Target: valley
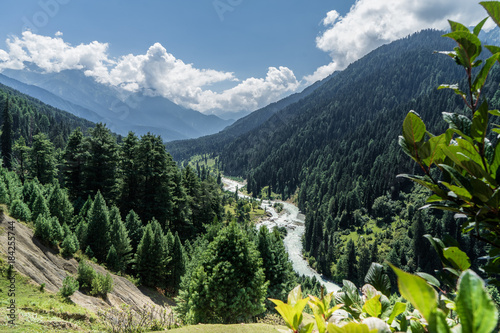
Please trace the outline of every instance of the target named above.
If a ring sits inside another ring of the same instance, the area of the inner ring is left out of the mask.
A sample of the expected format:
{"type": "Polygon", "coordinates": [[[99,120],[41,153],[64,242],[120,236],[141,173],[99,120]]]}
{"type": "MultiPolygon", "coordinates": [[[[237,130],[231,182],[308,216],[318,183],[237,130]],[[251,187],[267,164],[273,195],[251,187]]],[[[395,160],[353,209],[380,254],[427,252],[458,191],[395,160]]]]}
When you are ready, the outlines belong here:
{"type": "MultiPolygon", "coordinates": [[[[270,229],[277,227],[286,227],[287,233],[283,241],[289,258],[292,263],[294,271],[298,274],[309,277],[315,277],[319,283],[324,286],[327,292],[339,291],[340,287],[324,277],[311,268],[302,254],[302,239],[305,231],[304,216],[295,205],[287,202],[280,202],[283,206],[283,211],[278,214],[273,206],[277,201],[267,200],[260,200],[260,205],[272,216],[263,218],[256,224],[256,228],[266,227],[270,229]]],[[[223,177],[224,189],[231,192],[235,192],[237,188],[242,188],[247,184],[237,182],[233,180],[223,177]]],[[[238,192],[239,197],[248,198],[248,197],[238,192]]]]}

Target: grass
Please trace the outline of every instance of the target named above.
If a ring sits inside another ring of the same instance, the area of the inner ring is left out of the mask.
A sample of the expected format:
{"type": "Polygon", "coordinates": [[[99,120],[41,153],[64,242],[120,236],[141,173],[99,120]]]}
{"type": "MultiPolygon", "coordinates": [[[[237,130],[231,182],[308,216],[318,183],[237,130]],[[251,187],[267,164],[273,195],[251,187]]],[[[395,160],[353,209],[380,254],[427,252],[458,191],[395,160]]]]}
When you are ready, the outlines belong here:
{"type": "Polygon", "coordinates": [[[98,322],[97,316],[88,310],[69,301],[60,296],[47,291],[41,291],[39,286],[30,282],[29,278],[23,276],[16,272],[15,275],[15,295],[16,313],[17,317],[15,321],[16,326],[12,327],[8,326],[7,307],[11,298],[7,297],[10,284],[6,277],[7,264],[1,260],[0,294],[6,295],[0,299],[0,332],[20,333],[29,332],[61,332],[61,330],[68,332],[95,331],[102,331],[103,327],[98,322]]]}
{"type": "Polygon", "coordinates": [[[171,332],[180,333],[196,332],[211,333],[270,333],[287,332],[285,326],[281,326],[265,324],[242,324],[224,325],[220,324],[216,325],[210,325],[198,324],[200,325],[195,325],[183,327],[178,329],[175,329],[171,332]]]}

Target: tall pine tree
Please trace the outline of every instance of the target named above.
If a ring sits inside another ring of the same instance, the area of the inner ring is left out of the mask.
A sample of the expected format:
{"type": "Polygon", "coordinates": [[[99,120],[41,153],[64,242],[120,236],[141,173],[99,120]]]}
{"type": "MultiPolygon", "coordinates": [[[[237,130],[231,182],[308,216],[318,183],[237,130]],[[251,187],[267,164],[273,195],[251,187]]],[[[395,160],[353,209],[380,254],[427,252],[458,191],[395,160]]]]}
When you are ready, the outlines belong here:
{"type": "Polygon", "coordinates": [[[11,158],[12,160],[12,125],[13,121],[12,116],[10,112],[9,105],[9,100],[7,97],[2,116],[3,125],[2,123],[2,133],[0,138],[1,142],[2,156],[5,167],[10,170],[12,167],[11,158]]]}
{"type": "Polygon", "coordinates": [[[92,207],[89,212],[89,221],[87,231],[87,244],[92,250],[96,258],[100,261],[105,261],[110,245],[110,230],[109,215],[105,200],[100,191],[98,191],[93,203],[92,207]]]}

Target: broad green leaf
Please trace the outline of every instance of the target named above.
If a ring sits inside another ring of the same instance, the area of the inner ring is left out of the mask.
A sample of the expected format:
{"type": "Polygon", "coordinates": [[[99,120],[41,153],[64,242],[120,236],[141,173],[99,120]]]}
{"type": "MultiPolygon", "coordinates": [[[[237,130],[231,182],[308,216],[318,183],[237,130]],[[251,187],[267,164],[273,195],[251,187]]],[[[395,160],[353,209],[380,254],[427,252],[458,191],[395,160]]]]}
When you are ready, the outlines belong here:
{"type": "Polygon", "coordinates": [[[462,91],[459,88],[458,84],[442,84],[438,86],[438,90],[445,89],[450,89],[454,91],[455,93],[456,94],[464,98],[466,98],[466,94],[462,91]]]}
{"type": "Polygon", "coordinates": [[[370,330],[368,326],[364,324],[352,322],[351,322],[340,327],[335,325],[331,323],[328,324],[327,328],[327,332],[330,333],[377,333],[377,329],[370,330]]]}
{"type": "Polygon", "coordinates": [[[415,152],[417,151],[419,144],[423,139],[426,132],[426,128],[425,125],[421,119],[418,114],[411,110],[407,115],[403,123],[403,136],[407,143],[413,146],[415,152]]]}
{"type": "Polygon", "coordinates": [[[386,296],[390,296],[391,290],[391,284],[388,275],[384,273],[384,269],[382,265],[378,263],[372,263],[365,277],[364,281],[372,286],[386,296]]]}
{"type": "Polygon", "coordinates": [[[447,322],[445,313],[440,309],[436,309],[431,315],[430,319],[428,319],[428,328],[429,332],[446,333],[451,333],[450,327],[449,326],[447,322]]]}
{"type": "Polygon", "coordinates": [[[477,25],[476,26],[473,31],[474,35],[478,36],[481,30],[488,18],[487,17],[484,19],[477,25]]]}
{"type": "Polygon", "coordinates": [[[488,58],[473,82],[472,89],[475,91],[480,91],[483,87],[486,81],[486,79],[491,69],[495,63],[495,62],[499,60],[500,56],[500,53],[495,53],[490,57],[488,58]]]}
{"type": "Polygon", "coordinates": [[[326,324],[325,320],[322,315],[318,314],[315,313],[314,315],[316,323],[317,328],[319,333],[324,333],[326,330],[326,324]]]}
{"type": "Polygon", "coordinates": [[[391,313],[387,322],[390,326],[391,325],[395,318],[399,315],[406,311],[407,306],[406,303],[398,302],[396,302],[391,313]]]}
{"type": "Polygon", "coordinates": [[[438,136],[431,137],[427,142],[426,141],[423,145],[419,150],[422,161],[425,165],[430,166],[436,161],[440,161],[443,159],[444,155],[440,146],[444,144],[448,144],[451,138],[451,131],[448,131],[438,136]]]}
{"type": "Polygon", "coordinates": [[[382,306],[380,300],[380,295],[376,295],[376,296],[366,301],[364,305],[363,306],[362,310],[367,313],[372,317],[379,317],[382,312],[382,306]]]}
{"type": "Polygon", "coordinates": [[[449,175],[456,183],[462,187],[464,187],[470,194],[473,190],[473,188],[470,182],[470,181],[454,168],[446,164],[439,164],[439,168],[440,167],[449,174],[449,175]]]}
{"type": "Polygon", "coordinates": [[[427,176],[423,177],[416,175],[400,174],[395,177],[400,178],[406,178],[411,180],[429,189],[435,193],[440,196],[445,200],[447,196],[446,192],[437,185],[431,182],[429,178],[427,176]]]}
{"type": "Polygon", "coordinates": [[[392,333],[390,327],[382,320],[378,318],[373,317],[369,317],[362,320],[362,324],[364,324],[368,326],[370,330],[376,330],[377,333],[392,333]]]}
{"type": "Polygon", "coordinates": [[[459,31],[465,31],[469,32],[469,29],[464,25],[458,22],[452,21],[453,20],[448,20],[452,32],[459,31]]]}
{"type": "Polygon", "coordinates": [[[495,22],[499,27],[500,25],[500,3],[497,1],[485,1],[479,3],[485,8],[489,15],[495,22]]]}
{"type": "Polygon", "coordinates": [[[276,311],[280,314],[285,322],[287,327],[293,330],[295,330],[294,323],[294,313],[293,309],[290,305],[285,303],[280,300],[274,299],[268,299],[277,305],[275,306],[276,311]]]}
{"type": "Polygon", "coordinates": [[[457,196],[463,200],[470,201],[472,200],[472,196],[465,188],[453,185],[446,182],[439,182],[448,188],[451,191],[457,195],[455,196],[457,196]]]}
{"type": "Polygon", "coordinates": [[[444,121],[448,123],[450,128],[460,131],[462,133],[456,133],[459,135],[463,137],[469,135],[470,133],[470,128],[472,123],[471,121],[468,117],[454,113],[443,112],[442,114],[443,118],[444,121]]]}
{"type": "Polygon", "coordinates": [[[443,254],[446,259],[450,262],[451,262],[454,267],[463,271],[467,270],[471,265],[469,257],[467,256],[465,252],[461,251],[458,247],[448,247],[443,250],[443,254]]]}
{"type": "Polygon", "coordinates": [[[421,277],[404,272],[393,265],[389,263],[390,267],[394,270],[398,278],[398,284],[401,295],[411,303],[422,315],[428,321],[432,314],[436,311],[438,298],[435,290],[421,277]]]}
{"type": "Polygon", "coordinates": [[[494,157],[492,162],[490,166],[490,172],[494,175],[496,175],[496,173],[500,165],[500,145],[497,141],[494,152],[494,157]]]}
{"type": "Polygon", "coordinates": [[[440,284],[441,285],[438,279],[431,275],[424,272],[417,272],[415,274],[421,277],[426,280],[429,284],[437,288],[440,288],[440,284]]]}
{"type": "Polygon", "coordinates": [[[477,333],[491,333],[496,326],[499,314],[497,309],[491,298],[486,291],[482,280],[477,274],[470,270],[466,270],[459,278],[458,287],[458,291],[456,301],[456,310],[460,317],[464,332],[477,333]]]}
{"type": "Polygon", "coordinates": [[[312,332],[314,327],[314,323],[310,323],[302,327],[299,331],[299,333],[310,333],[312,332]]]}
{"type": "MultiPolygon", "coordinates": [[[[474,113],[471,128],[471,137],[481,144],[483,144],[487,132],[488,122],[488,106],[486,102],[483,102],[476,112],[474,113]]],[[[481,89],[484,82],[486,80],[486,76],[485,76],[483,81],[479,82],[481,89]]],[[[485,67],[483,67],[474,84],[475,84],[479,78],[485,67]]],[[[487,71],[485,75],[489,74],[487,73],[487,71]]]]}
{"type": "Polygon", "coordinates": [[[298,301],[302,299],[302,295],[301,286],[299,285],[292,290],[290,292],[288,295],[288,304],[292,306],[293,307],[298,301]]]}
{"type": "Polygon", "coordinates": [[[492,189],[482,180],[478,179],[471,179],[471,184],[473,188],[474,192],[474,197],[478,198],[481,202],[485,203],[489,201],[494,193],[492,189]]]}
{"type": "Polygon", "coordinates": [[[486,48],[493,54],[500,52],[500,48],[499,46],[491,45],[485,45],[486,48]]]}
{"type": "Polygon", "coordinates": [[[478,37],[473,34],[467,29],[467,31],[454,31],[449,33],[442,36],[450,38],[457,42],[460,46],[459,51],[464,51],[465,55],[461,57],[467,59],[461,59],[467,61],[462,65],[466,65],[467,68],[471,68],[472,64],[475,59],[481,52],[481,42],[478,37]]]}

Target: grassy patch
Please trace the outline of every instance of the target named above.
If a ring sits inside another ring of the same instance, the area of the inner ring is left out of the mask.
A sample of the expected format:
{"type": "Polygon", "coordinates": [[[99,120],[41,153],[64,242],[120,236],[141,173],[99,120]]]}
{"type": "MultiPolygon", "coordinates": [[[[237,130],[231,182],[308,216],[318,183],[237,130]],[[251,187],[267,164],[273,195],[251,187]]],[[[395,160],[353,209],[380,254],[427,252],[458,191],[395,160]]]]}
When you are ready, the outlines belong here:
{"type": "Polygon", "coordinates": [[[7,296],[0,298],[0,332],[59,332],[63,330],[67,332],[86,331],[102,331],[103,327],[98,324],[97,316],[88,310],[48,291],[40,291],[40,287],[30,282],[29,278],[23,276],[16,272],[15,275],[15,296],[16,312],[17,318],[15,321],[16,327],[8,327],[7,306],[11,299],[7,297],[10,283],[5,277],[7,264],[3,261],[0,263],[2,277],[0,280],[0,294],[7,296]]]}
{"type": "Polygon", "coordinates": [[[204,325],[200,324],[185,327],[173,330],[172,332],[179,333],[195,332],[212,333],[269,333],[286,332],[286,327],[266,324],[245,324],[223,325],[204,325]]]}

